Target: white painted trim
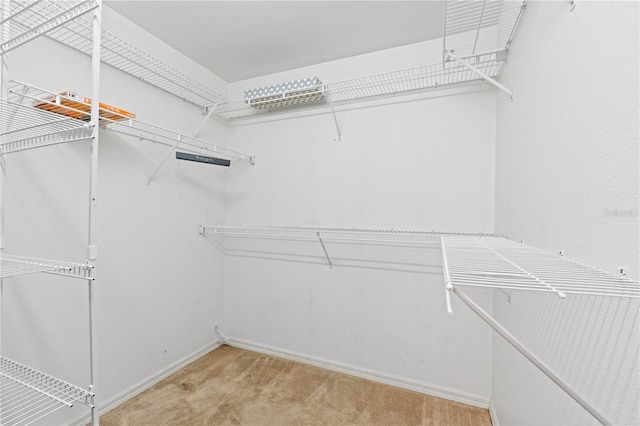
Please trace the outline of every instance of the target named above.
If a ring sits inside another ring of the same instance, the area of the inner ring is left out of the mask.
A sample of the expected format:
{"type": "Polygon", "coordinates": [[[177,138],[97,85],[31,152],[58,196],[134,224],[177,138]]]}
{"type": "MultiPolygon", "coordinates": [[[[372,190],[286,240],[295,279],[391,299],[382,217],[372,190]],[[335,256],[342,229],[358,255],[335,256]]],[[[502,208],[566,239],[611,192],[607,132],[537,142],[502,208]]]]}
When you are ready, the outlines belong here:
{"type": "Polygon", "coordinates": [[[492,423],[493,426],[500,426],[499,417],[498,419],[497,411],[494,404],[492,400],[491,400],[489,404],[489,412],[492,423]]]}
{"type": "Polygon", "coordinates": [[[256,343],[232,338],[224,343],[230,346],[276,356],[287,359],[366,379],[429,395],[486,409],[489,407],[489,399],[481,396],[454,389],[422,382],[358,367],[343,363],[293,352],[256,343]]]}
{"type": "MultiPolygon", "coordinates": [[[[189,364],[221,346],[222,342],[219,340],[210,343],[190,354],[178,360],[164,369],[140,381],[106,401],[100,403],[100,414],[102,415],[113,409],[179,370],[189,364]]],[[[69,426],[75,426],[86,425],[91,421],[90,414],[87,414],[69,423],[69,426]]]]}

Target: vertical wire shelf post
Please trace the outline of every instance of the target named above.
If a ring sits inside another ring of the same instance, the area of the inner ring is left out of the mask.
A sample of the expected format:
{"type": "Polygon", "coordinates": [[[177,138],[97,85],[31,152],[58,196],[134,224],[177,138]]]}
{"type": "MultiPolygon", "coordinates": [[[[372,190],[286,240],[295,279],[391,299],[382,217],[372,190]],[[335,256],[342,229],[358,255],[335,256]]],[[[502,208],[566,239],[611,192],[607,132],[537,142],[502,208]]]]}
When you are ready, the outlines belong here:
{"type": "MultiPolygon", "coordinates": [[[[94,37],[100,30],[101,0],[12,0],[0,2],[0,59],[1,63],[0,130],[0,156],[3,163],[0,187],[0,239],[2,252],[0,258],[0,322],[2,313],[4,279],[28,274],[41,273],[58,275],[85,280],[89,288],[90,384],[87,389],[70,383],[0,355],[0,424],[15,425],[26,425],[41,421],[50,414],[61,409],[79,403],[91,408],[91,424],[98,425],[98,410],[95,404],[94,322],[91,295],[95,280],[90,254],[86,263],[74,263],[7,254],[4,250],[4,162],[7,154],[75,141],[92,140],[92,174],[97,164],[98,111],[99,53],[99,38],[94,37]],[[90,53],[93,57],[92,74],[93,95],[92,120],[83,120],[38,108],[32,101],[33,90],[24,85],[9,83],[6,61],[7,53],[41,36],[51,34],[71,25],[91,11],[93,16],[90,29],[94,32],[90,53]]],[[[90,224],[95,215],[90,213],[90,224]]],[[[91,188],[96,186],[92,177],[91,188]]],[[[90,197],[95,202],[95,197],[92,193],[90,197]]],[[[90,229],[90,241],[93,234],[90,229]]]]}

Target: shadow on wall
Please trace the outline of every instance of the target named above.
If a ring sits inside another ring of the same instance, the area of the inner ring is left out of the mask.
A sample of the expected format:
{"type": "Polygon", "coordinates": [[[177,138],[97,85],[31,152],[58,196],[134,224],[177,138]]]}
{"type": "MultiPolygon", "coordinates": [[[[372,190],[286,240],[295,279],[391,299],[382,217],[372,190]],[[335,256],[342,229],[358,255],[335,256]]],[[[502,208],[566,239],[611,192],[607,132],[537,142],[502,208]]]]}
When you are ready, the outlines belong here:
{"type": "MultiPolygon", "coordinates": [[[[570,295],[564,300],[552,294],[542,293],[525,294],[513,292],[511,306],[507,306],[505,298],[497,294],[496,301],[504,305],[499,320],[612,424],[640,424],[640,362],[640,336],[639,317],[640,301],[636,299],[581,295],[570,295]]],[[[596,421],[575,403],[574,410],[568,410],[564,396],[558,397],[560,389],[546,377],[542,379],[529,377],[533,380],[527,383],[527,387],[543,386],[537,388],[536,405],[545,408],[538,414],[540,423],[557,424],[559,419],[581,423],[596,421]]]]}

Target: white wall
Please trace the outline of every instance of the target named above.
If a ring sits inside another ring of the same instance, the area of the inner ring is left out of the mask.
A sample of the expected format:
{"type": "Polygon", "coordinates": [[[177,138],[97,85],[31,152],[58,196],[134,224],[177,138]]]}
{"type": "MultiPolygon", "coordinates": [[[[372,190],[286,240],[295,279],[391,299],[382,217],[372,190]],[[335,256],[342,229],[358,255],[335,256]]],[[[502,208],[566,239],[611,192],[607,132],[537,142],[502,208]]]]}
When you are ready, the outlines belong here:
{"type": "MultiPolygon", "coordinates": [[[[435,98],[368,108],[348,108],[339,112],[343,140],[334,142],[336,135],[332,116],[325,114],[272,121],[231,127],[228,146],[257,155],[256,166],[229,170],[226,222],[232,224],[302,226],[477,232],[493,232],[493,178],[494,168],[495,92],[487,90],[435,98]]],[[[456,316],[446,316],[439,247],[424,249],[386,249],[331,243],[327,248],[336,266],[328,268],[320,244],[226,239],[225,332],[234,340],[305,356],[353,371],[394,378],[418,389],[485,406],[489,396],[490,332],[464,308],[456,305],[456,316]]],[[[313,75],[327,82],[439,61],[441,42],[434,41],[232,84],[229,91],[239,97],[244,89],[313,75]]],[[[491,294],[483,290],[471,292],[483,306],[491,310],[491,294]]]]}
{"type": "MultiPolygon", "coordinates": [[[[638,278],[638,5],[579,2],[572,14],[565,3],[529,4],[501,80],[515,91],[513,103],[482,85],[438,92],[438,96],[401,98],[383,105],[355,105],[337,109],[343,140],[336,143],[333,119],[328,113],[235,126],[228,130],[212,120],[203,128],[203,138],[258,156],[256,166],[236,162],[229,170],[170,160],[149,187],[145,180],[165,154],[167,148],[104,132],[101,141],[99,204],[99,401],[104,402],[214,341],[216,323],[237,342],[298,355],[353,372],[366,374],[427,392],[483,406],[491,395],[498,421],[503,424],[586,423],[592,419],[497,338],[473,314],[454,300],[454,317],[445,314],[439,250],[433,248],[403,249],[332,243],[327,246],[336,266],[328,269],[320,244],[204,238],[195,233],[198,223],[382,228],[499,233],[609,270],[627,264],[631,277],[638,278]]],[[[494,314],[599,407],[615,423],[638,423],[638,304],[626,301],[577,297],[567,301],[513,292],[510,305],[501,294],[480,289],[467,293],[494,314]]],[[[80,261],[85,257],[89,144],[82,142],[8,156],[6,235],[7,252],[80,261]]],[[[81,385],[87,383],[86,292],[81,284],[52,276],[6,279],[2,353],[81,385]]],[[[237,83],[228,87],[231,99],[241,98],[243,89],[314,75],[328,82],[440,61],[440,42],[436,40],[237,83]]],[[[189,134],[202,118],[196,108],[106,66],[102,70],[102,101],[136,112],[141,119],[189,134]]],[[[41,39],[10,54],[12,77],[55,91],[90,92],[88,58],[49,41],[41,39]]],[[[104,26],[225,94],[226,83],[106,9],[104,26]]],[[[61,413],[62,422],[82,412],[61,413]]]]}
{"type": "MultiPolygon", "coordinates": [[[[98,221],[97,304],[99,403],[109,402],[116,395],[215,341],[214,324],[223,324],[223,257],[197,234],[197,224],[224,217],[224,169],[193,163],[179,163],[174,159],[169,160],[150,185],[145,185],[148,178],[169,148],[104,131],[101,135],[98,198],[98,221]]],[[[86,258],[90,144],[86,140],[7,156],[6,215],[6,252],[81,262],[86,258]]],[[[83,386],[88,386],[87,294],[85,282],[45,275],[6,278],[3,311],[3,331],[2,350],[4,355],[83,386]]],[[[49,40],[39,39],[9,54],[11,77],[53,91],[70,90],[91,97],[89,58],[49,40]]],[[[102,66],[101,101],[135,112],[140,119],[191,134],[203,118],[197,108],[107,66],[102,66]]],[[[147,50],[160,52],[185,73],[197,76],[215,89],[226,91],[225,83],[104,8],[104,27],[147,50]]],[[[224,146],[227,129],[210,120],[202,130],[202,137],[224,146]]],[[[86,408],[75,408],[47,421],[63,423],[86,413],[86,408]]]]}
{"type": "MultiPolygon", "coordinates": [[[[496,233],[554,252],[562,249],[567,257],[613,272],[621,265],[629,266],[629,276],[638,280],[639,198],[638,149],[639,133],[638,106],[638,2],[578,2],[574,11],[570,13],[568,2],[534,2],[529,3],[517,32],[509,61],[501,73],[500,80],[514,91],[513,102],[500,94],[497,99],[496,181],[496,233]]],[[[640,424],[638,357],[639,349],[638,302],[581,296],[559,301],[552,296],[515,293],[510,306],[502,294],[496,293],[493,313],[614,424],[640,424]]],[[[492,401],[500,424],[583,424],[596,421],[497,337],[494,344],[492,401]]]]}

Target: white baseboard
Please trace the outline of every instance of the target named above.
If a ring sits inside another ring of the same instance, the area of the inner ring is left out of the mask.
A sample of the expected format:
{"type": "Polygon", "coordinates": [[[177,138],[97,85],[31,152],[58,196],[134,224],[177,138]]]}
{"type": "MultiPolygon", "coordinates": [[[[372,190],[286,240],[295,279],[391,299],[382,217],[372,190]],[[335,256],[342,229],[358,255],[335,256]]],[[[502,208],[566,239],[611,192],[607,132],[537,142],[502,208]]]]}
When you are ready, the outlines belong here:
{"type": "MultiPolygon", "coordinates": [[[[223,344],[219,339],[210,343],[190,354],[178,360],[164,369],[142,380],[123,391],[106,401],[100,402],[100,415],[102,415],[140,393],[189,364],[200,358],[223,344]]],[[[71,426],[76,426],[85,425],[91,422],[90,414],[87,414],[68,424],[71,426]]]]}
{"type": "Polygon", "coordinates": [[[489,409],[490,416],[492,423],[493,426],[500,426],[500,424],[496,409],[493,403],[494,402],[490,400],[489,409]]]}
{"type": "Polygon", "coordinates": [[[343,363],[297,353],[252,342],[230,338],[224,343],[230,346],[276,356],[355,376],[426,394],[432,396],[450,400],[486,409],[490,406],[487,398],[458,390],[413,380],[370,370],[343,363]]]}

